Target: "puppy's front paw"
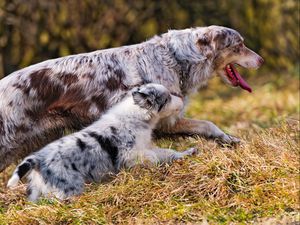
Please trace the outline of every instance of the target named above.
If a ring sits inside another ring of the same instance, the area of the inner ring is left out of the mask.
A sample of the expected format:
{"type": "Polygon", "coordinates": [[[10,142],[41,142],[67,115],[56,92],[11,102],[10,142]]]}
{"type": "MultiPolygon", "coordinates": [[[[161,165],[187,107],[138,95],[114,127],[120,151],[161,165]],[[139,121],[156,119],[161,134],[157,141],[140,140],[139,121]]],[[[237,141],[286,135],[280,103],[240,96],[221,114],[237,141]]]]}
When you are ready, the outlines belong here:
{"type": "Polygon", "coordinates": [[[227,134],[224,133],[222,136],[217,138],[216,140],[218,144],[223,145],[228,145],[235,146],[241,143],[241,139],[238,138],[234,136],[227,134]]]}
{"type": "Polygon", "coordinates": [[[189,156],[198,154],[198,149],[196,148],[190,148],[184,151],[185,155],[189,156]]]}

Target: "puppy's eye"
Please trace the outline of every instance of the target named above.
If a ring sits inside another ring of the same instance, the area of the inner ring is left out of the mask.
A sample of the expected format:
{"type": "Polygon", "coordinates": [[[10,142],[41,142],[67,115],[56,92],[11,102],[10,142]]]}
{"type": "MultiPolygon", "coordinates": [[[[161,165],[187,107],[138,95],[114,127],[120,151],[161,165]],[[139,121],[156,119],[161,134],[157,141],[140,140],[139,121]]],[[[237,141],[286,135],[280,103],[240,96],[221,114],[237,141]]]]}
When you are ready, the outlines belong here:
{"type": "Polygon", "coordinates": [[[169,100],[170,97],[171,99],[170,95],[169,97],[165,99],[165,100],[160,106],[158,110],[158,112],[160,112],[162,108],[166,105],[169,100]]]}
{"type": "Polygon", "coordinates": [[[171,95],[169,95],[167,99],[167,101],[169,101],[170,103],[171,99],[171,95]]]}
{"type": "Polygon", "coordinates": [[[148,99],[146,101],[147,108],[150,109],[153,107],[154,102],[152,100],[148,99]]]}

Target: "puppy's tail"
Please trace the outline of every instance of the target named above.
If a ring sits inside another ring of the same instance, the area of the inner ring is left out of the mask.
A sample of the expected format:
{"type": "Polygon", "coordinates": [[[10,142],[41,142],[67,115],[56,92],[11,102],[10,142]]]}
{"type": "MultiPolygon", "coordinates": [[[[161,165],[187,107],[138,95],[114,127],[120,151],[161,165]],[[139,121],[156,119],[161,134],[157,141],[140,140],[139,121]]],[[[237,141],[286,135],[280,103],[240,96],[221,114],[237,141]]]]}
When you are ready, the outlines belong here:
{"type": "Polygon", "coordinates": [[[34,155],[26,158],[23,162],[18,165],[14,172],[12,176],[9,180],[7,184],[7,187],[10,188],[16,187],[18,183],[23,177],[28,175],[36,166],[37,164],[37,160],[35,156],[34,155]]]}

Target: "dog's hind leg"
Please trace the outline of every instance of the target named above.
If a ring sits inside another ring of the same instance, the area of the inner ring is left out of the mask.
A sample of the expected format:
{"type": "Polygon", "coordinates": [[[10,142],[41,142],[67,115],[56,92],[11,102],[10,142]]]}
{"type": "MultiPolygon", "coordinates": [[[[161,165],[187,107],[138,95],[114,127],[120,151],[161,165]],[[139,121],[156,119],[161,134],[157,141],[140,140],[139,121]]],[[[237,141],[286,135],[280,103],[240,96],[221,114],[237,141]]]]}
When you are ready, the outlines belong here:
{"type": "Polygon", "coordinates": [[[45,183],[45,182],[39,172],[32,170],[28,176],[28,182],[29,180],[26,193],[27,191],[27,196],[28,200],[32,202],[36,202],[39,198],[44,191],[44,194],[46,189],[47,191],[47,186],[45,183]]]}
{"type": "MultiPolygon", "coordinates": [[[[7,141],[2,145],[0,139],[0,172],[2,171],[11,164],[17,161],[18,159],[23,158],[47,144],[63,136],[64,132],[63,126],[61,129],[50,129],[46,130],[46,128],[34,124],[32,127],[36,127],[29,135],[29,131],[24,133],[18,132],[14,132],[6,134],[11,137],[11,141],[7,141]]],[[[1,140],[1,135],[0,138],[1,140]]]]}
{"type": "Polygon", "coordinates": [[[169,134],[188,135],[198,135],[207,138],[211,138],[215,139],[218,143],[223,144],[236,144],[240,142],[240,139],[225,133],[213,123],[209,121],[203,120],[198,120],[183,118],[182,118],[177,121],[176,121],[175,125],[164,129],[162,126],[162,129],[158,132],[163,131],[161,132],[169,134]]]}
{"type": "Polygon", "coordinates": [[[16,162],[19,159],[25,157],[31,153],[35,151],[49,143],[59,138],[64,135],[65,128],[70,131],[79,130],[91,123],[96,118],[87,116],[82,119],[81,117],[77,115],[67,114],[67,116],[63,116],[59,113],[55,111],[44,115],[38,121],[31,120],[27,123],[22,124],[22,126],[13,126],[10,129],[6,128],[6,132],[2,136],[0,132],[0,172],[4,170],[8,166],[12,163],[16,162]]]}

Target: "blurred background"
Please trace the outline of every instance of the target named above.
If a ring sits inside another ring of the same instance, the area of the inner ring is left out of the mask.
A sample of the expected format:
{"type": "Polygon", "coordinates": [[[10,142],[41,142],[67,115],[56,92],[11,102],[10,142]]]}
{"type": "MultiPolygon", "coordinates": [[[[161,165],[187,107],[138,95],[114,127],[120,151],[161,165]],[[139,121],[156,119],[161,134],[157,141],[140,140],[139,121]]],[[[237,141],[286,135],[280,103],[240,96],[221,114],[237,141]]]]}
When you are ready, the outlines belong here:
{"type": "MultiPolygon", "coordinates": [[[[114,183],[97,186],[97,191],[88,191],[82,198],[66,202],[67,205],[55,201],[42,201],[40,205],[28,205],[14,190],[8,193],[4,188],[13,168],[10,167],[7,172],[0,174],[0,224],[154,224],[167,222],[168,224],[206,222],[206,217],[211,224],[299,224],[266,219],[283,218],[283,215],[294,215],[296,217],[299,213],[299,160],[300,127],[300,101],[299,87],[299,0],[0,0],[0,79],[18,69],[44,60],[79,53],[143,42],[156,34],[164,33],[170,29],[182,29],[196,26],[225,25],[239,31],[245,39],[246,45],[258,53],[266,60],[262,67],[255,71],[238,68],[253,89],[253,94],[239,88],[234,89],[224,85],[220,78],[212,79],[207,87],[191,96],[186,115],[194,119],[211,120],[227,133],[240,137],[243,141],[237,151],[221,150],[214,142],[197,138],[161,140],[158,145],[166,148],[174,148],[180,151],[189,147],[199,147],[200,153],[199,158],[192,158],[173,166],[161,167],[158,172],[140,170],[139,166],[130,176],[124,170],[114,183]],[[265,217],[265,222],[259,223],[256,218],[265,217]]],[[[89,186],[90,190],[96,190],[96,186],[89,186]]]]}
{"type": "Polygon", "coordinates": [[[101,1],[89,0],[66,0],[58,1],[36,0],[0,0],[0,78],[16,70],[37,62],[66,55],[131,44],[138,43],[150,38],[154,35],[166,32],[170,29],[179,29],[200,26],[205,26],[213,24],[226,26],[236,29],[245,37],[245,41],[248,46],[263,56],[266,62],[262,69],[274,73],[288,72],[290,74],[299,74],[299,0],[249,0],[245,1],[235,0],[212,0],[208,1],[190,0],[155,1],[147,0],[142,1],[124,0],[105,0],[101,1]]]}

